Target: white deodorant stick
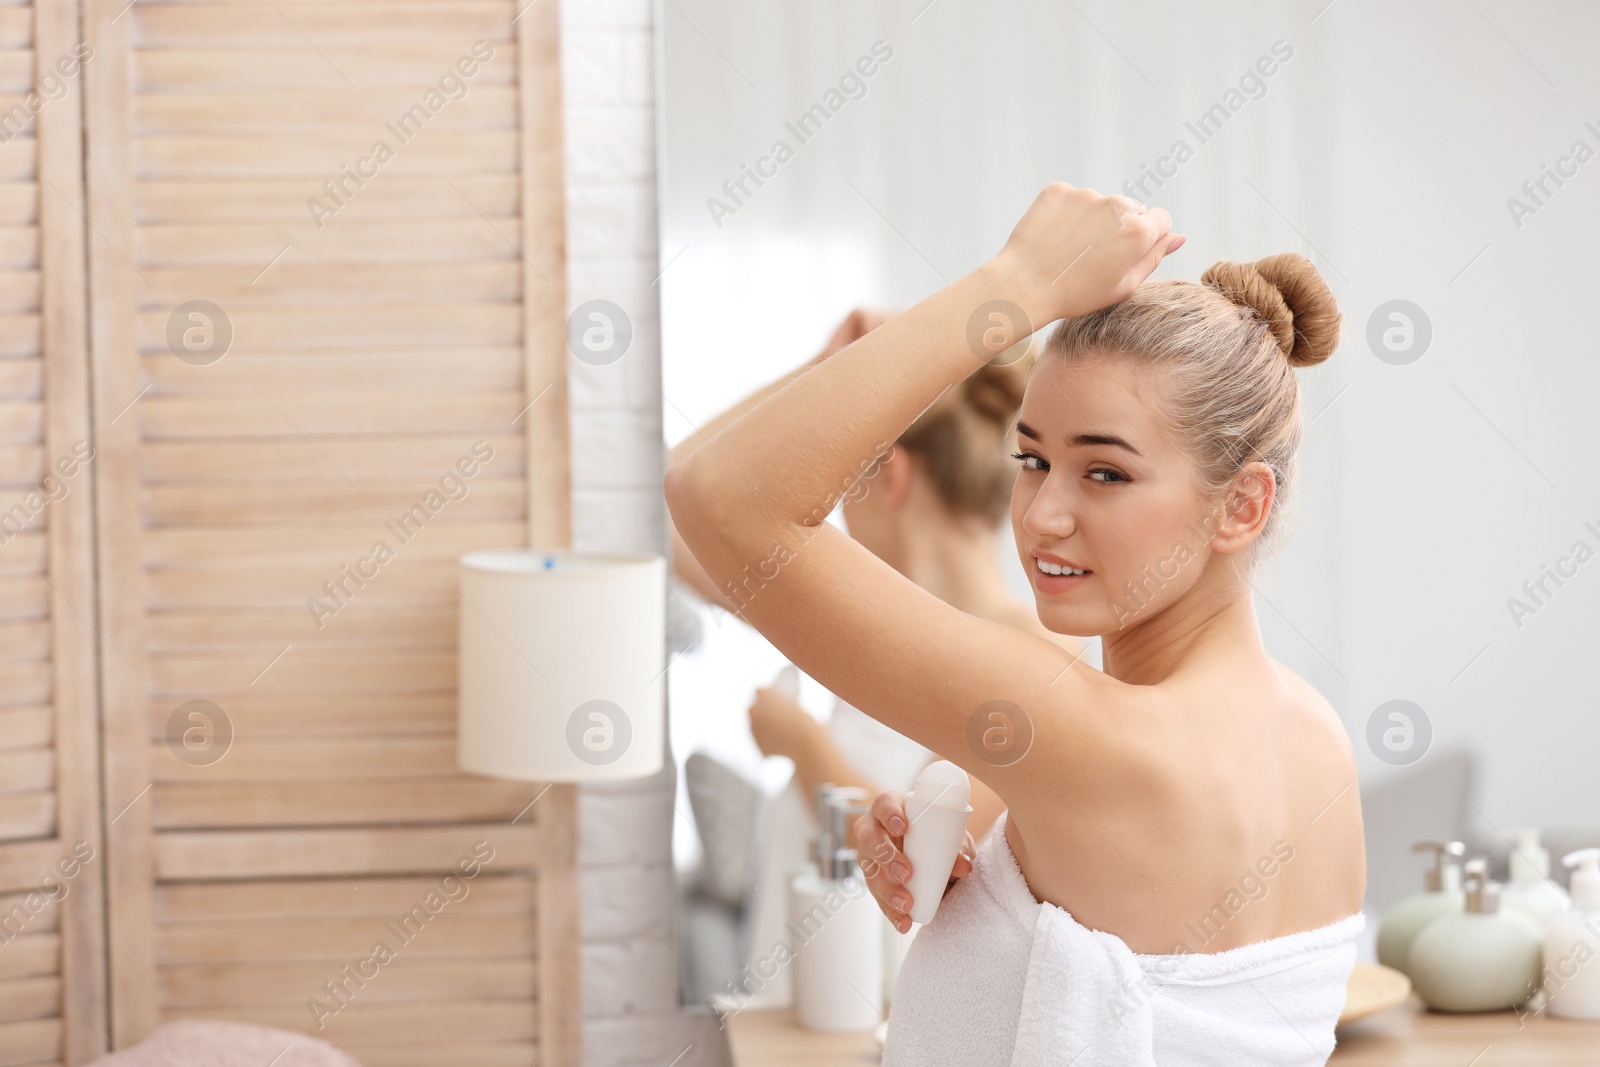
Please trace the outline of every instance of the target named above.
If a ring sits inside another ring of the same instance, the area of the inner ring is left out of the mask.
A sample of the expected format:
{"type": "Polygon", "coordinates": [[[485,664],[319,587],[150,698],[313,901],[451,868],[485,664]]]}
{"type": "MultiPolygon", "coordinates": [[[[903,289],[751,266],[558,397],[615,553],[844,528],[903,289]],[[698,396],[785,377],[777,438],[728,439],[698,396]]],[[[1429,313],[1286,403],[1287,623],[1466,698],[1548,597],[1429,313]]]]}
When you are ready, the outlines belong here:
{"type": "Polygon", "coordinates": [[[969,813],[971,788],[967,773],[949,761],[940,760],[929,764],[917,778],[907,798],[907,828],[903,840],[903,848],[911,867],[911,877],[906,885],[913,901],[909,915],[913,922],[923,925],[931,921],[941,901],[962,844],[969,813]]]}

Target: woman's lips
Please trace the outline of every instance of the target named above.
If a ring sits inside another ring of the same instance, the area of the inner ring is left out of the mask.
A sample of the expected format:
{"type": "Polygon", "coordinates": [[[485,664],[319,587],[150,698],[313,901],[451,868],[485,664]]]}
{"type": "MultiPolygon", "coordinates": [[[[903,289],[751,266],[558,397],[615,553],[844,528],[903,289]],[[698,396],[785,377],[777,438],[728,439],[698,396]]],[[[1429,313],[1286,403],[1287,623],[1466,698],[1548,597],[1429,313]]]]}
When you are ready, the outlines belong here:
{"type": "Polygon", "coordinates": [[[1077,588],[1093,576],[1093,572],[1076,575],[1070,574],[1054,575],[1046,573],[1036,566],[1032,568],[1034,586],[1040,593],[1055,594],[1066,593],[1077,588]]]}

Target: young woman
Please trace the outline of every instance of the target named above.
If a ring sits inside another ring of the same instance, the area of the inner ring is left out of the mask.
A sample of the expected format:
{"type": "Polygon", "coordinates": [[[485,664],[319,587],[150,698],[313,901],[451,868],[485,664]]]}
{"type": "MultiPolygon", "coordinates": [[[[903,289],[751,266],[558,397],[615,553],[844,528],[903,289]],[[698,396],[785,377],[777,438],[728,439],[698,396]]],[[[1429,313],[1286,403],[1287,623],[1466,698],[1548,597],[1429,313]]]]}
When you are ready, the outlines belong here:
{"type": "MultiPolygon", "coordinates": [[[[1312,688],[1265,653],[1252,605],[1250,569],[1281,533],[1283,500],[1292,483],[1301,419],[1295,368],[1323,361],[1338,343],[1338,307],[1314,267],[1294,254],[1213,266],[1195,283],[1144,280],[1181,243],[1165,211],[1058,182],[1041,191],[997,256],[793,380],[666,474],[665,492],[676,526],[711,578],[732,580],[756,562],[770,575],[743,615],[797,665],[850,703],[984,779],[1008,808],[912,947],[895,990],[885,1064],[1322,1063],[1330,1051],[1360,928],[1365,873],[1353,751],[1334,711],[1312,688]],[[1032,576],[1039,619],[1054,632],[1103,637],[1103,673],[1046,640],[961,612],[921,589],[822,520],[841,491],[942,392],[970,376],[991,353],[987,325],[998,313],[1029,331],[1059,319],[1021,402],[1011,519],[1020,559],[1032,576]],[[996,708],[1009,725],[1000,753],[986,747],[996,708]]],[[[863,850],[891,879],[908,873],[903,854],[882,862],[905,818],[893,797],[879,798],[876,817],[857,827],[863,850]]]]}
{"type": "MultiPolygon", "coordinates": [[[[891,567],[960,611],[1049,639],[1076,656],[1084,651],[1078,639],[1047,630],[1031,606],[1018,602],[1007,587],[1000,565],[998,537],[1009,507],[1015,464],[1008,456],[1011,431],[1033,359],[1030,351],[985,365],[922,412],[842,503],[848,534],[891,567]]],[[[826,726],[777,688],[760,687],[749,709],[750,728],[761,753],[792,758],[801,792],[814,803],[816,786],[823,783],[903,793],[935,753],[839,699],[826,726]]],[[[798,376],[885,322],[887,313],[859,307],[846,316],[822,350],[804,365],[723,412],[673,449],[670,462],[679,464],[715,434],[798,376]]],[[[709,602],[737,612],[746,597],[737,587],[730,596],[713,583],[674,527],[672,532],[673,574],[709,602]]],[[[997,795],[977,781],[968,825],[974,837],[982,837],[1005,807],[997,795]]]]}

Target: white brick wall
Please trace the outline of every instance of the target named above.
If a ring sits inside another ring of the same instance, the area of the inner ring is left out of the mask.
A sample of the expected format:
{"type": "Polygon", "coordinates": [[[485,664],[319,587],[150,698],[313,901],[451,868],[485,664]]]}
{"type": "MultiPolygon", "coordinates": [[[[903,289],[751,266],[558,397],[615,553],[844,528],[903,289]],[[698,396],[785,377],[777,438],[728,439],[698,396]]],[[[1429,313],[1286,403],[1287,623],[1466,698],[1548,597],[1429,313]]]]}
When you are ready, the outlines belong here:
{"type": "MultiPolygon", "coordinates": [[[[660,348],[655,159],[655,47],[651,0],[569,0],[562,5],[562,29],[569,306],[600,297],[622,306],[633,324],[633,340],[623,359],[604,367],[570,359],[575,548],[664,552],[666,516],[660,488],[666,462],[661,423],[660,348]]],[[[676,885],[671,854],[675,770],[669,754],[663,773],[648,780],[580,790],[585,1067],[724,1067],[728,1062],[726,1044],[714,1018],[703,1007],[680,1008],[676,885]]]]}

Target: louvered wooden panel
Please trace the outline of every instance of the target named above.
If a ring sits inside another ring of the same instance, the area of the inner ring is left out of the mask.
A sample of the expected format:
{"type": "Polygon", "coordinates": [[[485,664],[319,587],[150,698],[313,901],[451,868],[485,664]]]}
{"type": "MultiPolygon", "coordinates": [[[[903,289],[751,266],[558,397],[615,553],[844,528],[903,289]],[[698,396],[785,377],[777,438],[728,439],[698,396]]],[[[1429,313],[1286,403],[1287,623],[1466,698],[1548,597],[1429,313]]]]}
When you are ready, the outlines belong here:
{"type": "Polygon", "coordinates": [[[81,123],[82,86],[76,4],[0,5],[0,1064],[87,1062],[105,1048],[104,851],[99,825],[91,510],[94,464],[88,417],[81,123]]]}
{"type": "Polygon", "coordinates": [[[110,840],[112,1036],[122,1045],[170,1018],[228,1018],[307,1031],[346,1047],[371,1067],[576,1061],[575,809],[571,787],[495,782],[455,771],[456,557],[476,547],[566,543],[568,482],[557,6],[486,0],[159,3],[91,0],[87,25],[97,52],[89,100],[96,421],[100,445],[99,547],[104,630],[117,649],[105,683],[108,790],[137,799],[119,818],[110,840]],[[403,917],[442,892],[444,874],[485,847],[495,854],[406,939],[403,917]],[[348,977],[380,941],[395,953],[362,982],[348,977]],[[333,188],[381,140],[393,156],[333,188]],[[393,125],[420,102],[428,121],[403,140],[393,125]],[[426,96],[455,65],[466,95],[426,96]],[[225,325],[231,345],[205,351],[205,328],[225,325]],[[194,325],[196,350],[172,339],[194,325]],[[464,457],[473,475],[445,477],[464,457]]]}

